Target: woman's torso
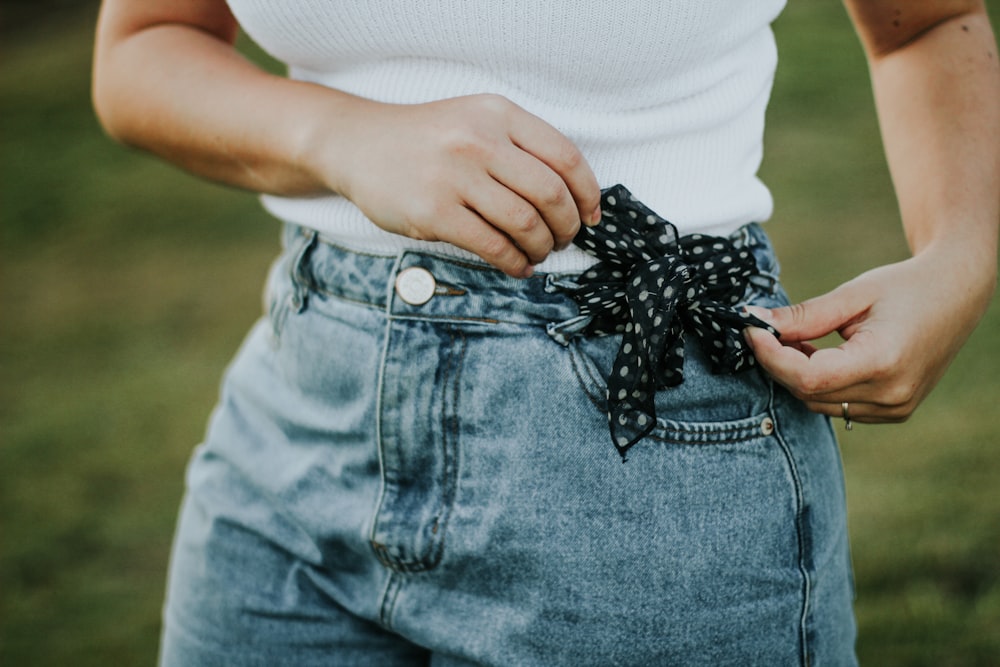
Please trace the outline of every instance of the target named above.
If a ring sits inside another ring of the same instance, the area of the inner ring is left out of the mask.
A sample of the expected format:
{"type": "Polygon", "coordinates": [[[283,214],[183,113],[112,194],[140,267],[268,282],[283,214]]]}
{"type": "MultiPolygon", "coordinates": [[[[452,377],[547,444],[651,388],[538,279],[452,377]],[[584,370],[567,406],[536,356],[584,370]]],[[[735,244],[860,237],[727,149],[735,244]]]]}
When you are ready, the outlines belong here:
{"type": "MultiPolygon", "coordinates": [[[[768,191],[756,176],[762,155],[764,117],[777,57],[769,24],[784,6],[784,0],[682,0],[602,2],[546,0],[426,0],[418,4],[383,0],[292,0],[280,3],[263,0],[229,0],[245,31],[273,56],[289,65],[290,75],[384,102],[416,103],[483,92],[502,94],[550,123],[575,142],[590,163],[602,187],[621,182],[650,207],[676,224],[682,233],[698,232],[725,235],[744,223],[769,217],[772,205],[768,191]]],[[[339,243],[362,250],[392,252],[411,246],[465,257],[465,252],[444,245],[416,242],[381,231],[344,197],[291,198],[264,196],[265,206],[278,217],[315,229],[339,243]]],[[[591,262],[579,249],[571,248],[551,256],[540,270],[579,270],[591,262]]]]}

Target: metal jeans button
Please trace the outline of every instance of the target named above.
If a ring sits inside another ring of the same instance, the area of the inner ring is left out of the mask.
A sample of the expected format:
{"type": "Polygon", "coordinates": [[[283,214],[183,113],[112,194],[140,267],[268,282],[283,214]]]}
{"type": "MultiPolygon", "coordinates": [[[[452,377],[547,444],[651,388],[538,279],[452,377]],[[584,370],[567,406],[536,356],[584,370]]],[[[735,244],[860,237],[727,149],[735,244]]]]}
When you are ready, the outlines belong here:
{"type": "Polygon", "coordinates": [[[428,302],[433,297],[436,287],[435,277],[426,269],[417,265],[403,270],[397,275],[395,282],[395,289],[399,297],[408,304],[418,306],[428,302]]]}
{"type": "Polygon", "coordinates": [[[760,425],[760,429],[762,434],[766,436],[771,435],[774,431],[774,423],[773,419],[769,417],[765,417],[762,421],[760,425]]]}

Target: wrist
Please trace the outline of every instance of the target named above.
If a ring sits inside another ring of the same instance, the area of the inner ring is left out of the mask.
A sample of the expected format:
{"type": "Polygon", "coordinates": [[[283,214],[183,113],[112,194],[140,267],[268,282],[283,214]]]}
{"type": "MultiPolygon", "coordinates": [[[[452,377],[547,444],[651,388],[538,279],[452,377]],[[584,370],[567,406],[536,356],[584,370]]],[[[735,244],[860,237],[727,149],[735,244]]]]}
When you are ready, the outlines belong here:
{"type": "Polygon", "coordinates": [[[311,89],[306,92],[315,98],[308,104],[303,104],[296,119],[292,124],[294,135],[289,161],[297,165],[320,192],[332,192],[349,196],[351,175],[355,171],[360,156],[358,152],[365,143],[362,130],[376,109],[384,105],[339,91],[311,84],[301,84],[311,89]]]}
{"type": "Polygon", "coordinates": [[[914,252],[914,260],[925,264],[925,270],[942,280],[947,280],[955,291],[955,298],[965,300],[978,306],[981,311],[985,311],[995,293],[998,274],[997,249],[996,234],[979,237],[957,233],[943,235],[914,252]]]}

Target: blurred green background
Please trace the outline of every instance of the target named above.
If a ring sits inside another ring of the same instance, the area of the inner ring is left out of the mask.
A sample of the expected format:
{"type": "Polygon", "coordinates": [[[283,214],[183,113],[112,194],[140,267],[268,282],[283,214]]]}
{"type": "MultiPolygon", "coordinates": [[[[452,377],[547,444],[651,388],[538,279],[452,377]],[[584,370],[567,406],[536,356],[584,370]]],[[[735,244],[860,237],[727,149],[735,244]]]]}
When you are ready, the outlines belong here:
{"type": "MultiPolygon", "coordinates": [[[[164,573],[186,458],[200,437],[224,367],[259,310],[261,281],[276,247],[277,227],[251,195],[209,185],[103,138],[89,107],[90,48],[97,3],[68,0],[5,1],[0,13],[0,216],[0,428],[0,665],[151,665],[155,659],[164,573]]],[[[912,420],[901,427],[859,427],[842,435],[857,581],[860,658],[865,665],[963,666],[1000,664],[1000,350],[1000,306],[996,301],[943,382],[912,420]]],[[[839,3],[794,1],[776,26],[782,57],[770,118],[764,175],[777,197],[776,215],[768,227],[778,246],[793,299],[820,293],[866,269],[906,256],[874,119],[863,57],[839,3]]],[[[1000,0],[990,0],[994,20],[1000,12],[1000,0]]]]}

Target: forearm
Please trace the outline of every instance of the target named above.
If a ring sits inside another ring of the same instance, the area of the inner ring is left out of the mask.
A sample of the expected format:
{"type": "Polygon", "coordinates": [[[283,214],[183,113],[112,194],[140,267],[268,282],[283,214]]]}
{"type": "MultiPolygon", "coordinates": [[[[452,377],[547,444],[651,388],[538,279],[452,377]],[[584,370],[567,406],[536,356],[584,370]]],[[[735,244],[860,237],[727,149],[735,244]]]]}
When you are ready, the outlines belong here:
{"type": "Polygon", "coordinates": [[[327,170],[321,175],[311,166],[318,140],[317,119],[324,119],[324,145],[335,145],[338,127],[348,134],[350,121],[369,102],[335,91],[270,75],[244,59],[224,39],[189,25],[164,23],[146,28],[119,39],[99,38],[95,64],[94,101],[99,116],[108,133],[122,142],[147,150],[201,176],[251,190],[279,194],[314,194],[337,189],[336,177],[327,170]]]}
{"type": "Polygon", "coordinates": [[[970,288],[984,291],[987,299],[995,281],[998,225],[1000,218],[1000,73],[996,44],[987,16],[981,12],[958,14],[917,35],[912,41],[884,53],[869,53],[873,83],[885,148],[908,241],[915,256],[930,250],[951,252],[962,261],[954,270],[966,272],[970,288]]]}

